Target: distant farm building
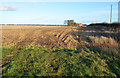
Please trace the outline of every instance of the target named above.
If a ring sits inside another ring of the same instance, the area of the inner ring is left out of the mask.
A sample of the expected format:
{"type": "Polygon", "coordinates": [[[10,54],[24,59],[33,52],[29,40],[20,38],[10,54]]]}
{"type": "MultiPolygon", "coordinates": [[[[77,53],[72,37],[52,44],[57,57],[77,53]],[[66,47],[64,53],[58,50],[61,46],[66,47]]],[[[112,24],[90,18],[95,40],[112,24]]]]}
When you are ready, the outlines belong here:
{"type": "Polygon", "coordinates": [[[80,24],[82,23],[78,24],[78,26],[82,27],[86,27],[88,25],[84,24],[80,24]]]}

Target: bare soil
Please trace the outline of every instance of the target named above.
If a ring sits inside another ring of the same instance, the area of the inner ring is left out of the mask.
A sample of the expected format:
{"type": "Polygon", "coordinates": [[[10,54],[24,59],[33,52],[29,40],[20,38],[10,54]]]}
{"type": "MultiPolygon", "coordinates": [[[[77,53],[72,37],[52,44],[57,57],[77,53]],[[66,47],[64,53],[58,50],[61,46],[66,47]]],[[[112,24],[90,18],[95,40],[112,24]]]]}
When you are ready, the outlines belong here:
{"type": "Polygon", "coordinates": [[[93,46],[111,46],[118,47],[117,38],[118,40],[117,31],[115,30],[112,31],[102,27],[80,27],[62,26],[2,26],[2,45],[16,45],[18,47],[23,47],[25,45],[34,45],[43,46],[49,48],[57,47],[70,48],[74,48],[88,46],[86,47],[93,46]]]}

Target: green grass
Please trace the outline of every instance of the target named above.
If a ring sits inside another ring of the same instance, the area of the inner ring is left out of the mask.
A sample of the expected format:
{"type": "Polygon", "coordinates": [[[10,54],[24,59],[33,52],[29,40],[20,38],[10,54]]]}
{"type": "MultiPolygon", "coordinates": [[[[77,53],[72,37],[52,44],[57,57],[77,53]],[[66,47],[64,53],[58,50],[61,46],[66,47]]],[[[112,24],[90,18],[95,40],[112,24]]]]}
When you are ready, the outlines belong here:
{"type": "Polygon", "coordinates": [[[42,47],[34,46],[26,46],[20,49],[15,48],[15,46],[3,46],[2,55],[3,53],[3,66],[2,70],[3,72],[3,76],[51,76],[55,75],[62,76],[117,76],[115,77],[120,76],[120,64],[119,57],[113,56],[109,56],[106,54],[100,53],[99,51],[101,50],[96,50],[89,48],[82,48],[78,50],[76,49],[69,49],[59,48],[47,49],[42,47]]]}

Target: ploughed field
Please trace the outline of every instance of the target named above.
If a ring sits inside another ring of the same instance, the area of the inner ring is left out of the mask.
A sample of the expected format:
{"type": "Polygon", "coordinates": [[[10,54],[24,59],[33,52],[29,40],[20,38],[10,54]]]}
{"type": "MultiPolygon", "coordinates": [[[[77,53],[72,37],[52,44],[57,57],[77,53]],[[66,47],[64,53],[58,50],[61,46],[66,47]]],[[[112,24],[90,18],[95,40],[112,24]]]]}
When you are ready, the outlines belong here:
{"type": "Polygon", "coordinates": [[[21,47],[25,45],[35,45],[42,46],[50,48],[56,47],[71,48],[75,48],[83,46],[98,46],[96,45],[109,46],[107,45],[117,47],[118,45],[117,40],[118,42],[118,37],[117,30],[112,31],[102,27],[84,27],[86,28],[78,27],[60,26],[3,26],[2,29],[2,44],[5,45],[17,45],[15,46],[21,47]]]}
{"type": "Polygon", "coordinates": [[[17,45],[15,46],[21,47],[25,45],[35,45],[49,47],[49,48],[56,47],[75,47],[72,45],[77,45],[72,43],[74,42],[74,43],[78,41],[74,40],[70,33],[72,29],[70,28],[72,27],[66,27],[58,26],[60,27],[52,26],[42,26],[44,27],[40,26],[42,27],[37,26],[33,27],[35,26],[16,26],[18,27],[11,26],[5,27],[7,26],[3,27],[2,32],[2,37],[3,45],[17,45]]]}
{"type": "Polygon", "coordinates": [[[3,44],[2,51],[2,56],[3,56],[2,60],[3,60],[1,65],[3,69],[2,70],[3,77],[8,75],[13,76],[50,76],[57,75],[72,76],[70,75],[77,76],[120,76],[120,61],[119,59],[120,55],[118,47],[118,37],[119,37],[117,29],[109,29],[106,27],[87,27],[57,26],[2,26],[2,46],[3,44]]]}

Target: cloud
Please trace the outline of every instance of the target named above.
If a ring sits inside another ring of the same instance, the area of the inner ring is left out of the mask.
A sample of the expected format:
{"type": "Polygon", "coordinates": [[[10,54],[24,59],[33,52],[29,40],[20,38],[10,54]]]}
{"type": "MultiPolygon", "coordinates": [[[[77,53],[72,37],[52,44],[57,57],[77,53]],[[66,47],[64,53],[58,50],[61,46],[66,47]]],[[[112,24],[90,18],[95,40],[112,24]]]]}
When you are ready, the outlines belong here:
{"type": "Polygon", "coordinates": [[[36,4],[38,2],[32,1],[28,3],[32,4],[36,4]]]}
{"type": "Polygon", "coordinates": [[[17,10],[18,7],[15,5],[1,5],[0,7],[0,11],[13,11],[17,10]]]}

